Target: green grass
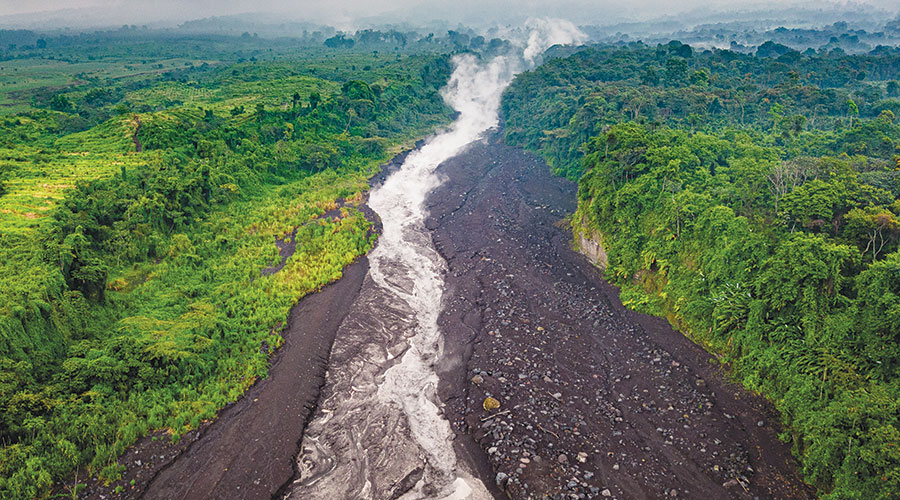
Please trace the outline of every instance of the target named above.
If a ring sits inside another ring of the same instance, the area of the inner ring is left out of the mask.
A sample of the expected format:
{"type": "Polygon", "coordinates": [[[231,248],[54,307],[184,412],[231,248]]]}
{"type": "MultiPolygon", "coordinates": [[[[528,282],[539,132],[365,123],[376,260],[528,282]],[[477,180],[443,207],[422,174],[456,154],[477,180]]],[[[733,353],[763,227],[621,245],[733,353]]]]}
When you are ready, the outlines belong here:
{"type": "Polygon", "coordinates": [[[119,173],[123,167],[130,169],[145,165],[145,160],[139,155],[120,153],[99,153],[88,150],[48,152],[41,150],[20,148],[15,150],[0,148],[0,171],[5,170],[13,174],[6,182],[7,193],[0,197],[0,234],[18,232],[34,229],[52,210],[66,194],[67,190],[79,183],[84,183],[119,173]]]}
{"type": "Polygon", "coordinates": [[[167,82],[148,88],[128,93],[124,99],[133,106],[148,106],[154,108],[164,108],[176,105],[191,108],[203,107],[223,114],[238,106],[244,106],[246,112],[252,112],[257,102],[267,106],[287,109],[292,105],[291,98],[295,92],[299,94],[303,103],[307,102],[312,92],[317,92],[324,97],[332,95],[340,90],[340,85],[334,82],[307,76],[297,75],[288,77],[261,81],[239,81],[221,86],[205,87],[195,83],[167,82]]]}
{"type": "MultiPolygon", "coordinates": [[[[122,80],[153,77],[175,69],[183,69],[186,65],[217,64],[217,61],[182,58],[142,60],[143,61],[113,60],[70,62],[37,58],[0,61],[0,115],[4,115],[27,112],[34,109],[31,99],[37,90],[52,90],[66,92],[88,83],[84,78],[122,80]]],[[[77,98],[80,93],[76,91],[72,95],[77,98]]]]}

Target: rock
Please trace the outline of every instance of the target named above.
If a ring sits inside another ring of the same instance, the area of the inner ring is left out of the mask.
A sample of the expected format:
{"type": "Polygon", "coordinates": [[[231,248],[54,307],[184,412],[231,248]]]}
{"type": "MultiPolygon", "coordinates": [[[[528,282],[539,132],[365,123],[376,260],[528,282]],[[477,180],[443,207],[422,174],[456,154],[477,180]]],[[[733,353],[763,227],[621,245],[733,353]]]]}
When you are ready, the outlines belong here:
{"type": "Polygon", "coordinates": [[[488,411],[496,409],[500,407],[500,402],[496,399],[492,397],[487,397],[483,403],[483,408],[488,411]]]}
{"type": "Polygon", "coordinates": [[[608,489],[604,489],[603,491],[602,489],[601,495],[605,497],[610,497],[612,494],[610,490],[608,489]]]}
{"type": "Polygon", "coordinates": [[[531,461],[527,458],[524,458],[524,457],[520,459],[520,462],[523,464],[529,464],[530,462],[531,461]]]}
{"type": "Polygon", "coordinates": [[[757,426],[760,427],[761,427],[765,426],[765,422],[762,420],[761,420],[757,422],[757,426]]]}
{"type": "Polygon", "coordinates": [[[560,454],[557,459],[557,460],[560,464],[564,464],[568,463],[568,457],[564,454],[560,454]]]}
{"type": "Polygon", "coordinates": [[[678,495],[678,493],[676,489],[673,489],[669,491],[669,496],[673,497],[677,497],[678,495]]]}
{"type": "Polygon", "coordinates": [[[588,457],[587,453],[583,452],[579,452],[576,458],[578,462],[582,463],[586,463],[588,457]]]}
{"type": "Polygon", "coordinates": [[[613,470],[617,470],[616,471],[620,469],[620,466],[618,464],[614,464],[613,466],[613,470]]]}
{"type": "Polygon", "coordinates": [[[585,472],[584,474],[584,478],[585,480],[589,480],[595,475],[591,472],[585,472]]]}
{"type": "Polygon", "coordinates": [[[496,474],[495,480],[498,486],[503,486],[503,484],[507,481],[508,477],[508,475],[502,472],[500,472],[496,474]]]}
{"type": "Polygon", "coordinates": [[[475,375],[471,380],[474,384],[478,385],[482,383],[483,383],[483,379],[481,375],[475,375]]]}
{"type": "Polygon", "coordinates": [[[734,487],[739,485],[739,484],[735,479],[731,479],[731,480],[725,482],[722,486],[725,488],[729,488],[734,487]]]}

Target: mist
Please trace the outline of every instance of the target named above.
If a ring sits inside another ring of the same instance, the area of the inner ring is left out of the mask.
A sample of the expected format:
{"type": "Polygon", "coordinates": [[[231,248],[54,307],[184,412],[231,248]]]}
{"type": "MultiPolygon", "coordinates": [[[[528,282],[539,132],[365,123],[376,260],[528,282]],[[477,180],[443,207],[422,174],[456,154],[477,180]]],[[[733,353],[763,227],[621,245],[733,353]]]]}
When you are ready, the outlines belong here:
{"type": "Polygon", "coordinates": [[[347,31],[378,25],[401,23],[414,27],[440,22],[478,27],[494,25],[522,25],[528,18],[547,17],[566,19],[578,25],[604,25],[660,19],[688,21],[693,18],[724,16],[733,19],[743,13],[774,11],[795,8],[832,15],[835,21],[840,20],[840,12],[861,11],[873,18],[896,15],[900,8],[895,0],[819,1],[776,1],[736,2],[729,0],[635,0],[627,2],[608,0],[504,0],[494,1],[460,0],[453,2],[434,0],[345,0],[328,3],[306,0],[34,0],[27,2],[4,1],[0,5],[0,28],[57,28],[61,27],[86,28],[128,24],[158,26],[174,26],[189,20],[220,16],[249,16],[274,22],[304,22],[328,25],[347,31]]]}

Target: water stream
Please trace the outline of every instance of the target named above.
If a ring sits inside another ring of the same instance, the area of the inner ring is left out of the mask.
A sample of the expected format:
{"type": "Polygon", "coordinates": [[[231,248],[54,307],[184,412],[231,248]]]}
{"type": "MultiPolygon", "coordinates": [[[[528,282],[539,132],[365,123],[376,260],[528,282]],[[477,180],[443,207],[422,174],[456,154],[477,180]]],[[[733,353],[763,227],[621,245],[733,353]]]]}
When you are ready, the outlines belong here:
{"type": "Polygon", "coordinates": [[[369,205],[383,220],[383,232],[376,247],[369,256],[370,270],[359,296],[340,329],[333,348],[319,406],[304,436],[298,461],[300,477],[284,496],[288,499],[404,499],[490,499],[491,495],[465,464],[459,463],[452,445],[453,434],[436,393],[438,379],[433,366],[442,353],[442,337],[437,322],[442,304],[444,261],[436,251],[424,222],[427,215],[424,205],[425,197],[440,181],[433,173],[441,162],[454,156],[497,124],[501,94],[514,75],[551,44],[571,42],[575,28],[542,21],[534,26],[520,52],[483,60],[469,53],[454,57],[454,72],[442,93],[446,102],[460,114],[448,130],[431,138],[423,147],[409,155],[402,167],[370,194],[369,205]]]}

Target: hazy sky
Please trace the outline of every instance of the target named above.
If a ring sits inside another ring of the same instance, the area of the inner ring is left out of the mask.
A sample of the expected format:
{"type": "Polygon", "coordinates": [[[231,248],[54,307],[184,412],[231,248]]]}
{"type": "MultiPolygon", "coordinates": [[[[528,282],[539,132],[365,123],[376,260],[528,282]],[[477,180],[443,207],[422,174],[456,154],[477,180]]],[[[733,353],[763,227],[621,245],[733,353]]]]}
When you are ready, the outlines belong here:
{"type": "Polygon", "coordinates": [[[611,21],[650,17],[657,17],[703,7],[725,10],[737,9],[742,10],[761,5],[784,6],[788,4],[799,4],[815,7],[858,4],[878,7],[895,13],[899,8],[897,0],[796,0],[792,1],[676,0],[330,0],[0,0],[0,15],[20,14],[88,7],[101,8],[105,18],[122,18],[124,22],[135,23],[165,20],[182,21],[188,19],[253,12],[267,12],[285,14],[293,20],[352,24],[353,20],[373,16],[382,16],[423,21],[446,19],[453,21],[465,21],[469,18],[501,18],[511,14],[517,16],[553,16],[569,18],[575,22],[598,22],[607,18],[611,21]]]}

